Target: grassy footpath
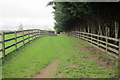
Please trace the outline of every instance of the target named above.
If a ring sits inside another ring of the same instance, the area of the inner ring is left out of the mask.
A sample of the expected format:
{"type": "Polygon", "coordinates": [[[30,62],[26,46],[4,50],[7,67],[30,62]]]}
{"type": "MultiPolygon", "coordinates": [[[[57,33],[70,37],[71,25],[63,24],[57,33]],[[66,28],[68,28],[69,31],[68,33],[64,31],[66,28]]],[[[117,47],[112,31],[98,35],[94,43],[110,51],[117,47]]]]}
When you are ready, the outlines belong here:
{"type": "Polygon", "coordinates": [[[6,60],[3,65],[3,77],[8,78],[22,78],[34,76],[36,74],[43,68],[47,66],[47,64],[51,62],[52,60],[57,59],[58,61],[58,66],[56,72],[54,72],[54,77],[71,78],[75,78],[73,77],[80,78],[90,78],[94,77],[101,78],[108,78],[117,76],[117,59],[106,54],[100,51],[95,49],[88,44],[82,40],[77,39],[72,37],[69,37],[65,35],[59,35],[57,36],[53,36],[41,37],[35,40],[29,44],[19,50],[18,52],[14,53],[8,57],[7,56],[6,60]]]}

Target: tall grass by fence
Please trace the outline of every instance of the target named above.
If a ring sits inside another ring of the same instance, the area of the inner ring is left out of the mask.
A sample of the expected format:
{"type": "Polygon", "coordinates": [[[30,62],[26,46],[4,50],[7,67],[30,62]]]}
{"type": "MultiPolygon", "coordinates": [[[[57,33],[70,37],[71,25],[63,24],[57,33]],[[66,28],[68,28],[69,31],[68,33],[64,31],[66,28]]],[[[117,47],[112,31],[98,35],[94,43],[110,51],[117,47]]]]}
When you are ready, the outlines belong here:
{"type": "Polygon", "coordinates": [[[9,52],[16,51],[17,51],[19,47],[20,48],[22,46],[24,46],[28,43],[35,39],[40,35],[42,35],[46,34],[47,31],[38,29],[30,29],[32,30],[27,30],[17,31],[3,32],[0,33],[1,40],[0,43],[1,47],[0,48],[0,52],[2,55],[1,54],[0,58],[4,58],[8,53],[7,54],[6,50],[14,46],[14,48],[12,49],[13,50],[8,52],[11,53],[9,52]],[[9,42],[11,43],[8,43],[9,42]]]}
{"type": "Polygon", "coordinates": [[[71,35],[81,39],[85,40],[96,47],[101,49],[109,53],[111,53],[116,57],[118,57],[120,54],[120,38],[118,39],[105,36],[95,34],[84,32],[77,31],[73,31],[69,33],[71,35]]]}

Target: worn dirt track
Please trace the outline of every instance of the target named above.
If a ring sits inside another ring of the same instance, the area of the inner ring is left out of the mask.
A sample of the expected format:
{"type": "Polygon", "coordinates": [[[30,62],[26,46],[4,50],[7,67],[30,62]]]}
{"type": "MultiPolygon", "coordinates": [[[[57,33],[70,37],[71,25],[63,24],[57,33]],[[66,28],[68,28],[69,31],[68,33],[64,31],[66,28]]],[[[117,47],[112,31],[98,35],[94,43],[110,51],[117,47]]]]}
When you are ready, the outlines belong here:
{"type": "Polygon", "coordinates": [[[50,62],[52,63],[48,64],[48,66],[41,70],[39,74],[36,75],[32,78],[54,78],[54,73],[56,70],[58,61],[57,63],[57,61],[53,61],[55,62],[50,62]]]}

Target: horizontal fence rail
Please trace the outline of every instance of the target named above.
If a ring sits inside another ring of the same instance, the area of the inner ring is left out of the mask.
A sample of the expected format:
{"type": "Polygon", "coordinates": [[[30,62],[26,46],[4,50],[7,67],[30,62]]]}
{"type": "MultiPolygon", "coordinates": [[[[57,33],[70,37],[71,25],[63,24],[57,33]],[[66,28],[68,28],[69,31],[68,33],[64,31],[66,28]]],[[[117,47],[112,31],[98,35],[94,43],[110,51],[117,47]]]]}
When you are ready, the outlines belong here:
{"type": "Polygon", "coordinates": [[[0,56],[0,58],[4,58],[8,53],[7,52],[6,54],[6,50],[12,47],[13,47],[15,48],[11,51],[9,53],[14,51],[17,51],[19,47],[20,48],[22,46],[24,46],[28,43],[32,41],[38,37],[40,36],[38,35],[53,35],[56,33],[52,32],[54,33],[49,33],[49,31],[37,29],[30,29],[32,30],[27,30],[17,31],[3,32],[0,33],[0,40],[1,38],[0,43],[0,54],[2,54],[2,56],[0,56]],[[9,42],[12,41],[12,43],[8,45],[7,42],[9,42]],[[9,34],[9,37],[13,37],[8,39],[6,36],[8,36],[9,34]],[[21,43],[22,43],[22,45],[18,45],[21,43]]]}
{"type": "Polygon", "coordinates": [[[116,57],[118,57],[120,54],[120,39],[113,38],[105,36],[95,34],[84,32],[77,31],[74,31],[70,32],[71,35],[81,39],[85,40],[96,47],[106,51],[106,52],[111,53],[116,57]]]}

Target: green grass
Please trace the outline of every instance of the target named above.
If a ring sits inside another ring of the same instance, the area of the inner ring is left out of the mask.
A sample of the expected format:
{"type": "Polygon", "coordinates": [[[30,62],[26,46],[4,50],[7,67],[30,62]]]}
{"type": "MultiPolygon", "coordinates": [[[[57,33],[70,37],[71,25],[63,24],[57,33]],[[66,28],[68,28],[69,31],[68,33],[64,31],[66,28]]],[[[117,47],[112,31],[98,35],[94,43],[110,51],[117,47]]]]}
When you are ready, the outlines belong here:
{"type": "MultiPolygon", "coordinates": [[[[35,40],[29,44],[24,47],[23,47],[17,52],[12,53],[12,55],[8,56],[5,61],[3,65],[3,77],[6,78],[25,78],[33,76],[39,72],[42,68],[46,67],[48,63],[49,63],[55,59],[55,61],[58,60],[58,66],[56,72],[54,72],[54,77],[71,78],[109,78],[113,77],[117,75],[117,64],[113,65],[109,65],[112,67],[109,69],[108,70],[109,66],[102,66],[95,63],[96,62],[92,60],[88,60],[85,58],[85,54],[89,54],[93,56],[101,56],[95,53],[97,52],[93,51],[90,51],[87,53],[79,49],[83,49],[90,50],[85,47],[91,46],[82,40],[64,35],[58,35],[56,36],[49,36],[41,37],[35,40]],[[76,67],[72,67],[73,64],[77,66],[76,67]],[[57,76],[60,75],[62,76],[57,76]]],[[[106,54],[105,55],[106,57],[112,59],[114,63],[117,63],[116,59],[106,54]]],[[[101,62],[104,63],[104,62],[105,61],[101,62]]]]}

